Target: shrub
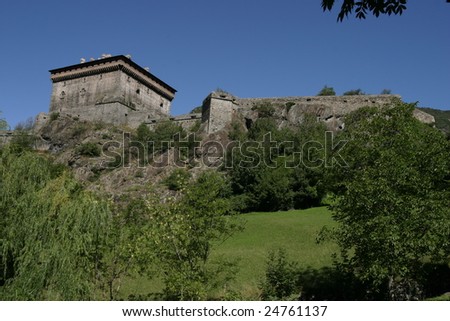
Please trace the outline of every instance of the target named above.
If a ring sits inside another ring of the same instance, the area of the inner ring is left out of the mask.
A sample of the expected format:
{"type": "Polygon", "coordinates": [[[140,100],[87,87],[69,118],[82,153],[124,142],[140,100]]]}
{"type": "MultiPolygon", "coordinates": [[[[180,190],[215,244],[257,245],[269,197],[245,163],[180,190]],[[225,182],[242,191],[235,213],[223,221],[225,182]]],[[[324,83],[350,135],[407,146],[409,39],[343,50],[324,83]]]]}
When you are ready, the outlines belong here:
{"type": "Polygon", "coordinates": [[[275,113],[275,108],[269,103],[260,103],[262,104],[257,104],[251,108],[254,110],[258,112],[258,117],[261,118],[267,118],[272,117],[275,113]]]}
{"type": "Polygon", "coordinates": [[[318,96],[335,96],[336,94],[336,93],[333,87],[329,87],[325,85],[320,91],[317,95],[318,96]]]}
{"type": "Polygon", "coordinates": [[[101,150],[99,146],[95,143],[91,142],[86,142],[88,143],[85,143],[76,148],[76,153],[79,155],[94,157],[96,157],[100,156],[101,152],[101,150]]]}
{"type": "Polygon", "coordinates": [[[50,121],[52,122],[58,119],[60,115],[60,113],[58,112],[54,112],[50,114],[50,121]]]}
{"type": "Polygon", "coordinates": [[[365,95],[367,94],[360,89],[356,89],[354,90],[350,90],[343,93],[343,95],[347,96],[358,95],[365,95]]]}
{"type": "Polygon", "coordinates": [[[170,175],[165,178],[163,182],[165,186],[166,186],[171,190],[176,191],[180,190],[187,185],[188,182],[191,176],[189,172],[182,168],[178,168],[173,171],[172,171],[170,175]]]}
{"type": "Polygon", "coordinates": [[[279,248],[277,252],[272,251],[269,253],[264,281],[261,285],[262,295],[262,299],[267,300],[275,300],[298,299],[300,295],[299,287],[297,284],[297,276],[298,272],[294,262],[288,261],[285,250],[279,248]]]}

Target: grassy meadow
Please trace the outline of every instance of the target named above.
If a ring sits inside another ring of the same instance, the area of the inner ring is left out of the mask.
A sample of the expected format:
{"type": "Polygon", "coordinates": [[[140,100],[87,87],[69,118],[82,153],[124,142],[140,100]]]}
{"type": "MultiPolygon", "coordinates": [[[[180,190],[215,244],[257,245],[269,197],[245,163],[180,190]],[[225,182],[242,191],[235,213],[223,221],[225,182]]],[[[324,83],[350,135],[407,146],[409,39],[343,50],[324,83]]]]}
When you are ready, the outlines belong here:
{"type": "MultiPolygon", "coordinates": [[[[244,230],[235,234],[224,242],[215,246],[211,255],[211,261],[222,257],[232,261],[237,261],[239,270],[233,283],[233,290],[240,294],[245,299],[256,299],[259,294],[258,286],[264,276],[268,253],[273,250],[275,251],[281,248],[285,250],[289,259],[298,262],[301,267],[319,268],[332,265],[331,254],[337,250],[337,246],[329,242],[317,244],[316,239],[318,233],[323,226],[330,226],[334,224],[331,217],[331,212],[325,207],[318,207],[305,210],[298,210],[274,212],[263,212],[243,214],[239,216],[244,222],[244,230]]],[[[122,284],[121,297],[126,298],[129,293],[146,293],[160,291],[162,284],[156,279],[146,280],[142,278],[128,279],[122,284]]]]}

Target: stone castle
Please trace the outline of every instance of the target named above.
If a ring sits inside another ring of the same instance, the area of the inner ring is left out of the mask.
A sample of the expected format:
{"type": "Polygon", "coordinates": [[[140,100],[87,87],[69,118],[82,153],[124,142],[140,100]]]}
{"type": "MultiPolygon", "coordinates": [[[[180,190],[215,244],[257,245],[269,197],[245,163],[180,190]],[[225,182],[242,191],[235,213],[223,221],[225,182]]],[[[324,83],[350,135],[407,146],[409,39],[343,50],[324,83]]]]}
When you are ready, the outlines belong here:
{"type": "MultiPolygon", "coordinates": [[[[105,55],[100,59],[87,62],[82,59],[81,63],[66,67],[50,70],[52,85],[53,83],[50,107],[50,113],[59,113],[71,115],[81,120],[98,121],[135,128],[144,122],[151,128],[161,121],[169,119],[186,128],[201,120],[201,129],[210,135],[229,126],[234,119],[238,118],[249,127],[259,116],[254,106],[268,104],[276,107],[276,116],[279,122],[294,125],[301,122],[306,114],[313,114],[317,119],[325,122],[330,129],[336,130],[344,126],[342,116],[364,106],[389,104],[393,99],[401,96],[391,95],[324,96],[264,98],[238,98],[228,93],[221,91],[210,93],[203,102],[201,112],[172,117],[170,113],[170,105],[175,96],[176,90],[131,60],[130,56],[117,56],[105,55]]],[[[416,117],[427,123],[434,123],[434,117],[416,109],[416,117]]],[[[41,113],[37,118],[38,124],[46,120],[49,115],[41,113]]]]}

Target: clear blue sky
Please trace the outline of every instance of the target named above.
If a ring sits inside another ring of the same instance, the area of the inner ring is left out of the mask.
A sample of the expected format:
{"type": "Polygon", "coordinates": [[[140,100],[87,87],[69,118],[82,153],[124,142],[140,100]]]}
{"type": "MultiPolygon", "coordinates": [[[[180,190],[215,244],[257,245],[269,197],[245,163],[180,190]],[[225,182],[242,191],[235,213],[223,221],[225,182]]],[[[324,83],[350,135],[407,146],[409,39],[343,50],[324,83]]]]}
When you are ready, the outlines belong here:
{"type": "Polygon", "coordinates": [[[100,57],[101,53],[120,54],[131,54],[134,61],[144,67],[149,66],[152,73],[178,90],[172,109],[174,115],[185,113],[198,106],[209,93],[219,87],[241,97],[265,97],[315,95],[324,85],[333,86],[339,95],[347,90],[360,88],[367,93],[378,93],[386,87],[408,102],[420,101],[418,105],[450,110],[450,4],[443,0],[408,0],[408,8],[402,16],[371,18],[361,21],[351,18],[341,23],[336,23],[337,9],[330,13],[322,13],[319,0],[221,0],[131,0],[127,1],[105,0],[49,1],[0,0],[0,59],[1,63],[0,84],[0,110],[11,126],[43,111],[48,112],[51,89],[48,70],[78,63],[81,58],[100,57]]]}

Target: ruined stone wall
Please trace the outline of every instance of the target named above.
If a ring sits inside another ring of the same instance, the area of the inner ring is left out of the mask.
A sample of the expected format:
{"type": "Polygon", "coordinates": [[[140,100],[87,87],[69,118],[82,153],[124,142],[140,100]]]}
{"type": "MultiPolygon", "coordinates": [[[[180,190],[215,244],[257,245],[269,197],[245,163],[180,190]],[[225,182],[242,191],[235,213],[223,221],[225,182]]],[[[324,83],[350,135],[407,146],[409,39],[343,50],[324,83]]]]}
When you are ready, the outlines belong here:
{"type": "Polygon", "coordinates": [[[192,114],[187,114],[174,117],[172,117],[164,119],[151,119],[150,121],[146,121],[147,126],[152,130],[155,130],[156,126],[162,121],[166,121],[169,120],[180,126],[184,129],[188,131],[191,130],[192,127],[198,123],[196,122],[202,122],[202,114],[200,113],[194,113],[192,114]]]}
{"type": "Polygon", "coordinates": [[[253,107],[266,105],[270,105],[276,108],[278,118],[282,119],[282,123],[293,125],[301,124],[306,114],[314,115],[319,120],[325,122],[330,130],[336,130],[343,127],[343,116],[362,107],[369,106],[382,106],[390,103],[395,99],[402,99],[397,95],[356,95],[354,96],[315,96],[293,97],[267,98],[249,98],[237,99],[236,102],[241,108],[240,112],[246,117],[254,120],[256,114],[251,112],[253,107]]]}
{"type": "Polygon", "coordinates": [[[226,127],[236,115],[240,115],[251,122],[257,119],[259,114],[255,110],[259,106],[270,106],[274,107],[275,115],[273,116],[279,120],[280,126],[301,124],[306,114],[312,114],[319,120],[324,121],[330,129],[334,130],[342,127],[343,123],[341,118],[346,114],[365,106],[379,106],[391,103],[393,99],[400,99],[400,96],[394,95],[371,95],[349,96],[316,96],[294,97],[256,98],[237,98],[230,94],[219,92],[213,92],[203,101],[202,111],[203,115],[202,120],[208,133],[216,132],[226,127]]]}

